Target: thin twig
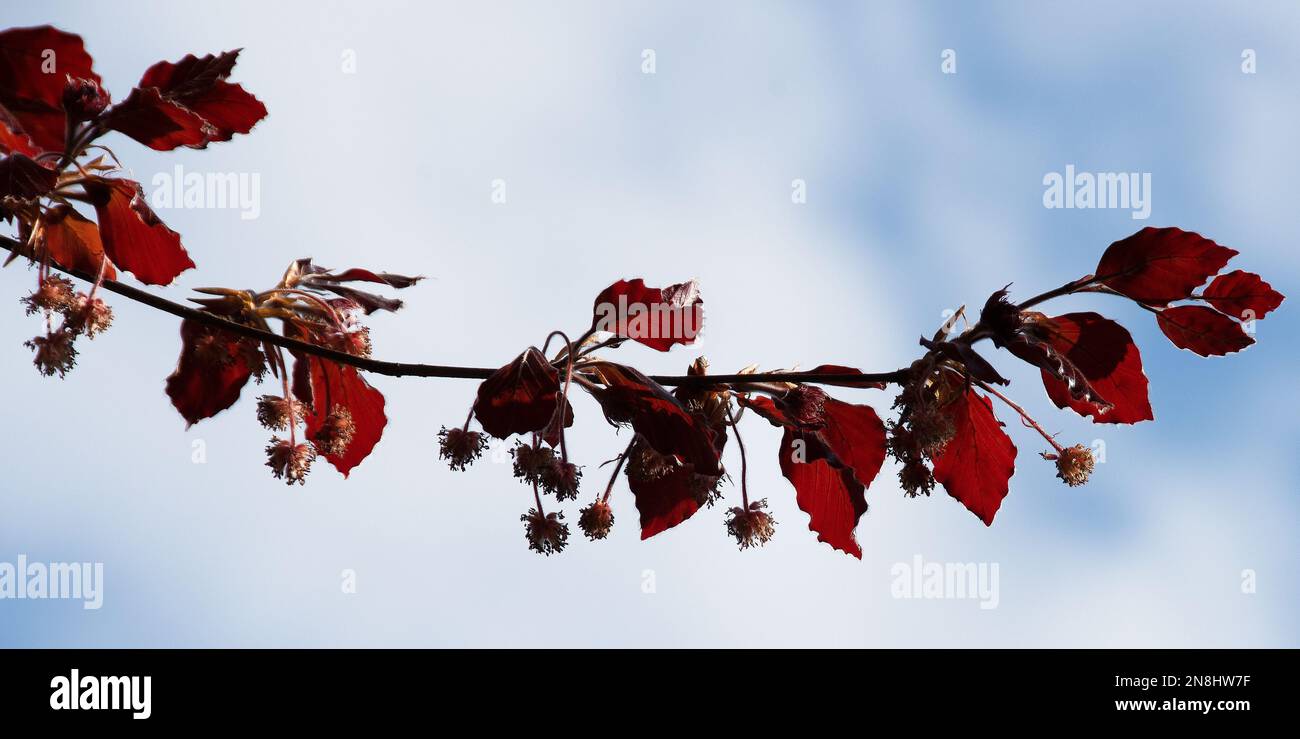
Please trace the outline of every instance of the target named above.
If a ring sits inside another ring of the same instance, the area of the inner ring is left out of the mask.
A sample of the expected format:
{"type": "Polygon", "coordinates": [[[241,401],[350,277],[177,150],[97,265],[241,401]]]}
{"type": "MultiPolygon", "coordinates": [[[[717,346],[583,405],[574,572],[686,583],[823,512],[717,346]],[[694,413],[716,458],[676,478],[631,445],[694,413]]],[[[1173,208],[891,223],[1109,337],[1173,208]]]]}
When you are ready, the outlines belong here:
{"type": "MultiPolygon", "coordinates": [[[[186,320],[190,320],[296,352],[315,356],[376,374],[399,377],[414,377],[484,379],[496,372],[498,368],[439,365],[385,361],[354,355],[302,341],[229,320],[223,317],[174,302],[115,280],[105,279],[99,285],[103,289],[186,320]]],[[[889,372],[861,374],[814,374],[802,372],[780,372],[724,375],[657,375],[650,378],[662,385],[675,386],[708,387],[745,382],[790,382],[850,386],[872,382],[897,383],[905,381],[908,375],[907,368],[889,372]]],[[[0,236],[0,247],[20,255],[26,253],[23,244],[7,236],[0,236]]],[[[96,278],[81,271],[62,267],[51,263],[51,267],[93,284],[96,278]]]]}

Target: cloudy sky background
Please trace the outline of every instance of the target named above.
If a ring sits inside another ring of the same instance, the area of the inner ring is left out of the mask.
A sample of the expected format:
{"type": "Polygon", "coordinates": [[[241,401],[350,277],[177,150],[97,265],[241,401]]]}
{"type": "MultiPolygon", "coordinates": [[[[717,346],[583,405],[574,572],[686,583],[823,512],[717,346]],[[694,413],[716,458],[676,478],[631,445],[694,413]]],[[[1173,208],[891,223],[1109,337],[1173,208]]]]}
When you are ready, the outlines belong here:
{"type": "MultiPolygon", "coordinates": [[[[619,354],[650,372],[677,373],[702,352],[717,371],[827,362],[890,370],[917,356],[916,340],[960,304],[975,306],[1007,282],[1023,297],[1090,271],[1106,245],[1148,224],[1193,229],[1243,252],[1236,263],[1296,295],[1300,93],[1300,8],[1293,4],[1069,3],[349,3],[105,4],[48,2],[7,7],[3,25],[54,24],[83,35],[107,86],[119,100],[153,61],[244,47],[234,78],[266,102],[271,115],[248,136],[204,150],[158,154],[119,136],[107,141],[141,181],[172,170],[258,173],[262,214],[244,221],[236,210],[161,210],[200,266],[161,292],[180,301],[196,286],[269,287],[293,258],[427,275],[402,313],[372,321],[377,356],[398,360],[497,366],[556,328],[581,330],[595,294],[617,278],[642,276],[654,285],[699,277],[709,318],[701,344],[664,354],[630,347],[619,354]],[[1045,210],[1042,177],[1070,163],[1082,170],[1153,173],[1153,214],[1143,223],[1124,210],[1045,210]],[[790,182],[807,181],[808,203],[791,204],[790,182]],[[957,74],[941,74],[941,50],[956,50],[957,74]],[[1242,49],[1256,50],[1258,74],[1241,73],[1242,49]],[[657,74],[641,74],[642,49],[656,51],[657,74]],[[491,203],[492,180],[506,180],[508,203],[491,203]],[[356,74],[342,72],[344,50],[355,50],[356,74]]],[[[776,464],[777,431],[749,419],[750,490],[769,501],[780,526],[766,549],[737,552],[715,508],[650,541],[639,542],[633,500],[620,483],[612,539],[593,545],[577,534],[563,555],[544,559],[527,550],[518,518],[532,498],[501,463],[453,474],[435,458],[437,428],[463,420],[475,383],[374,377],[390,404],[386,439],[348,481],[322,463],[304,488],[287,488],[262,467],[265,438],[250,400],[188,431],[161,391],[179,348],[175,319],[117,298],[114,329],[83,349],[78,368],[63,382],[39,377],[21,343],[40,328],[16,303],[33,278],[15,265],[0,280],[15,303],[0,321],[6,400],[0,492],[0,559],[104,562],[104,608],[85,612],[76,601],[0,601],[0,643],[9,646],[1298,646],[1296,318],[1291,303],[1258,326],[1257,347],[1212,361],[1172,348],[1146,312],[1103,296],[1061,302],[1061,312],[1085,305],[1123,321],[1141,346],[1157,420],[1137,427],[1097,427],[1050,405],[1034,372],[996,355],[1017,399],[1066,442],[1104,440],[1108,457],[1087,487],[1069,490],[1036,455],[1044,445],[998,407],[1021,453],[1009,495],[990,529],[940,490],[930,499],[904,500],[889,462],[867,494],[872,508],[858,528],[862,562],[818,544],[776,464]],[[890,597],[891,566],[913,559],[999,564],[1000,607],[983,611],[974,600],[903,600],[890,597]],[[357,593],[341,593],[342,570],[356,571],[357,593]],[[1241,592],[1244,569],[1256,571],[1257,593],[1241,592]],[[191,462],[194,441],[206,444],[207,463],[191,462]]],[[[582,397],[570,448],[586,469],[588,499],[606,478],[596,467],[626,444],[582,397]]],[[[845,391],[836,394],[887,411],[893,394],[845,391]]]]}

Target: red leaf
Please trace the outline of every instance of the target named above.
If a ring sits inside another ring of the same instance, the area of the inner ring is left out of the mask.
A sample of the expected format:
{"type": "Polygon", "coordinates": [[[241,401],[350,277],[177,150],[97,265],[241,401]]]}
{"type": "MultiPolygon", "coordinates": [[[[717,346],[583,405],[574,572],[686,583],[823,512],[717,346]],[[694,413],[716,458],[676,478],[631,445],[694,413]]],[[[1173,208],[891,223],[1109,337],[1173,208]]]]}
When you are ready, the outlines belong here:
{"type": "Polygon", "coordinates": [[[1154,306],[1164,306],[1171,302],[1188,298],[1194,290],[1225,266],[1238,252],[1194,233],[1175,228],[1158,228],[1147,227],[1129,237],[1111,244],[1103,255],[1096,271],[1097,278],[1105,285],[1135,300],[1154,306]]]}
{"type": "MultiPolygon", "coordinates": [[[[12,119],[40,150],[61,152],[64,148],[65,124],[62,96],[67,77],[85,78],[99,83],[100,78],[93,70],[93,60],[85,50],[82,37],[47,26],[10,29],[0,33],[0,108],[6,109],[12,119]]],[[[24,151],[14,139],[12,127],[5,125],[11,132],[0,137],[10,151],[24,151]]]]}
{"type": "Polygon", "coordinates": [[[1279,307],[1285,297],[1275,290],[1257,274],[1237,270],[1216,277],[1202,293],[1203,298],[1221,312],[1241,320],[1262,319],[1270,312],[1279,307]]]}
{"type": "Polygon", "coordinates": [[[180,236],[162,223],[148,205],[140,184],[132,180],[97,178],[84,184],[96,209],[103,246],[110,259],[122,270],[130,272],[145,284],[166,285],[182,272],[195,266],[180,242],[180,236]]]}
{"type": "Polygon", "coordinates": [[[1245,333],[1241,324],[1229,317],[1210,308],[1201,306],[1177,306],[1162,310],[1157,317],[1159,327],[1175,346],[1206,357],[1224,355],[1241,350],[1254,343],[1253,339],[1245,333]]]}
{"type": "Polygon", "coordinates": [[[944,409],[954,424],[955,434],[933,463],[934,479],[943,485],[951,496],[959,500],[988,526],[992,524],[995,515],[1008,491],[1008,482],[1013,473],[1017,450],[993,413],[990,400],[971,389],[967,389],[944,409]]]}
{"type": "Polygon", "coordinates": [[[233,405],[238,399],[242,388],[253,374],[247,360],[247,353],[241,345],[245,340],[236,335],[221,331],[186,318],[181,325],[182,349],[176,369],[166,380],[166,392],[175,407],[187,421],[187,427],[203,419],[211,417],[233,405]]]}
{"type": "MultiPolygon", "coordinates": [[[[486,432],[499,439],[505,439],[514,434],[524,434],[543,430],[555,414],[561,389],[561,380],[558,372],[536,348],[529,348],[510,363],[496,371],[480,385],[473,412],[486,432]]],[[[572,406],[565,400],[566,427],[572,423],[572,406]]]]}
{"type": "Polygon", "coordinates": [[[795,488],[798,507],[810,516],[809,528],[818,534],[818,540],[860,559],[862,554],[854,533],[857,523],[867,509],[864,485],[857,480],[850,469],[835,467],[824,457],[814,459],[812,455],[825,450],[819,441],[809,439],[813,434],[785,428],[779,452],[779,463],[783,474],[795,488]],[[804,442],[801,450],[794,445],[796,438],[804,442]]]}
{"type": "Polygon", "coordinates": [[[229,141],[235,133],[245,134],[267,114],[265,106],[240,86],[226,81],[236,63],[239,49],[216,55],[197,57],[189,54],[177,63],[159,62],[146,71],[138,86],[127,99],[110,111],[107,120],[111,127],[157,150],[168,150],[183,146],[203,149],[210,141],[229,141]]]}
{"type": "Polygon", "coordinates": [[[338,407],[346,408],[351,415],[354,428],[354,436],[342,455],[326,455],[326,459],[345,477],[368,456],[380,440],[387,421],[385,413],[385,399],[382,393],[369,385],[355,368],[314,357],[300,357],[295,360],[294,377],[299,378],[305,373],[299,366],[306,360],[310,369],[310,398],[302,398],[302,383],[295,383],[295,395],[312,406],[305,419],[307,437],[311,438],[319,431],[330,411],[338,407]]]}
{"type": "Polygon", "coordinates": [[[193,148],[205,148],[212,131],[198,114],[165,98],[162,92],[155,88],[135,88],[125,100],[113,106],[106,120],[108,126],[156,150],[169,151],[182,146],[193,148]]]}
{"type": "Polygon", "coordinates": [[[814,430],[800,429],[769,397],[740,398],[741,403],[784,429],[779,461],[783,473],[795,488],[799,508],[810,515],[809,528],[819,534],[818,540],[861,559],[861,550],[855,539],[854,530],[861,516],[867,509],[864,491],[879,472],[885,457],[885,427],[871,406],[845,403],[833,398],[825,399],[823,427],[814,430]]]}
{"type": "Polygon", "coordinates": [[[107,262],[97,226],[67,205],[57,205],[47,210],[43,218],[44,248],[55,263],[66,268],[80,271],[91,276],[98,275],[103,264],[105,279],[116,279],[116,271],[111,263],[107,262]]]}
{"type": "MultiPolygon", "coordinates": [[[[1047,394],[1060,409],[1068,407],[1098,423],[1123,423],[1130,424],[1154,419],[1148,395],[1148,380],[1144,373],[1140,354],[1129,333],[1122,325],[1092,312],[1080,312],[1051,317],[1046,342],[1077,374],[1067,373],[1062,377],[1081,376],[1110,407],[1090,402],[1081,393],[1073,392],[1070,383],[1044,369],[1042,375],[1047,394]]],[[[1007,347],[1024,359],[1016,343],[1007,347]]]]}
{"type": "Polygon", "coordinates": [[[659,351],[668,351],[674,344],[692,344],[703,324],[703,309],[697,283],[693,280],[659,289],[647,287],[641,278],[629,281],[620,280],[601,292],[596,299],[593,311],[593,329],[632,339],[659,351]]]}
{"type": "Polygon", "coordinates": [[[16,153],[0,158],[0,198],[11,197],[21,200],[33,200],[41,197],[54,189],[58,177],[58,173],[23,154],[16,153]]]}
{"type": "Polygon", "coordinates": [[[7,111],[0,107],[0,154],[21,154],[31,157],[35,157],[42,152],[34,143],[28,135],[22,132],[22,128],[17,122],[7,111]]]}
{"type": "Polygon", "coordinates": [[[720,461],[713,432],[703,420],[685,409],[679,400],[660,385],[631,367],[605,362],[597,370],[605,386],[590,388],[590,392],[600,404],[608,421],[615,424],[629,423],[635,431],[642,435],[654,450],[665,456],[676,456],[679,460],[692,466],[696,473],[708,475],[721,475],[720,461]]]}
{"type": "Polygon", "coordinates": [[[643,478],[628,476],[628,483],[638,510],[642,541],[674,527],[688,519],[699,510],[700,505],[692,488],[692,480],[695,474],[690,465],[684,465],[658,478],[643,478]]]}

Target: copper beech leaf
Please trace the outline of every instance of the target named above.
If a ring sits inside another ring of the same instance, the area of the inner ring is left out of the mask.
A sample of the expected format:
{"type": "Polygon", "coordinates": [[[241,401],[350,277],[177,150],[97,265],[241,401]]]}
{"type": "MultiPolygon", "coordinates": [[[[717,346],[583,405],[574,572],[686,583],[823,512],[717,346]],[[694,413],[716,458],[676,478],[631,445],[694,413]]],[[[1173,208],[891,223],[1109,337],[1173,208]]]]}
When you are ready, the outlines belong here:
{"type": "Polygon", "coordinates": [[[113,263],[146,284],[168,285],[182,272],[195,266],[180,241],[180,236],[165,225],[148,205],[139,183],[128,179],[94,178],[83,184],[96,210],[103,247],[113,263]]]}
{"type": "Polygon", "coordinates": [[[1193,291],[1226,265],[1238,252],[1192,232],[1171,227],[1159,228],[1147,227],[1125,239],[1112,243],[1103,254],[1095,273],[1098,281],[1111,289],[1139,302],[1159,307],[1190,297],[1193,291]]]}
{"type": "Polygon", "coordinates": [[[18,151],[34,155],[40,151],[63,152],[66,130],[65,115],[62,100],[67,77],[82,78],[99,82],[100,78],[93,70],[93,59],[86,53],[82,37],[47,26],[9,29],[0,33],[0,109],[8,113],[0,123],[0,144],[11,151],[18,151]]]}
{"type": "Polygon", "coordinates": [[[97,225],[67,205],[57,205],[47,210],[42,219],[45,250],[56,264],[89,275],[98,275],[102,267],[105,279],[116,279],[116,271],[111,263],[107,261],[97,225]]]}
{"type": "Polygon", "coordinates": [[[799,425],[769,398],[756,396],[739,401],[784,430],[779,459],[783,474],[796,489],[796,499],[800,509],[809,515],[809,528],[818,534],[818,540],[861,559],[861,550],[853,532],[866,509],[865,490],[878,474],[885,457],[885,427],[871,406],[846,403],[833,398],[825,398],[820,425],[814,428],[799,425]]]}
{"type": "Polygon", "coordinates": [[[187,427],[229,408],[238,400],[241,390],[253,374],[246,339],[190,319],[184,319],[181,325],[182,350],[176,368],[166,381],[166,392],[177,410],[187,422],[187,427]]]}
{"type": "Polygon", "coordinates": [[[1144,373],[1140,353],[1129,332],[1119,324],[1094,312],[1078,312],[1052,317],[1040,322],[1039,330],[1046,335],[1042,342],[1050,357],[1060,363],[1053,367],[1035,360],[1035,347],[1014,343],[1007,346],[1012,353],[1042,368],[1042,379],[1049,398],[1060,408],[1069,408],[1097,423],[1119,423],[1130,424],[1154,419],[1148,391],[1149,382],[1144,373]],[[1086,384],[1088,392],[1080,392],[1080,384],[1086,384]],[[1094,402],[1091,397],[1103,399],[1104,403],[1094,402]]]}
{"type": "Polygon", "coordinates": [[[603,385],[587,388],[601,406],[607,420],[613,424],[628,424],[648,442],[655,451],[664,456],[672,456],[691,466],[697,474],[721,475],[720,457],[713,432],[704,420],[689,412],[676,397],[659,384],[633,368],[604,361],[595,370],[603,385]]]}
{"type": "Polygon", "coordinates": [[[943,485],[950,495],[958,500],[989,527],[1009,489],[1009,479],[1013,474],[1017,450],[993,412],[990,399],[967,387],[944,408],[954,427],[954,435],[934,461],[933,472],[935,480],[943,485]]]}
{"type": "Polygon", "coordinates": [[[1254,339],[1246,334],[1241,324],[1224,314],[1205,306],[1175,306],[1160,311],[1157,317],[1159,327],[1175,346],[1188,350],[1205,357],[1220,356],[1239,351],[1254,343],[1254,339]]]}
{"type": "MultiPolygon", "coordinates": [[[[510,363],[499,369],[480,384],[473,411],[485,431],[498,439],[505,439],[514,434],[524,434],[543,430],[555,414],[561,389],[561,378],[558,372],[537,349],[530,347],[510,363]]],[[[565,400],[566,427],[572,423],[572,406],[565,400]]]]}
{"type": "Polygon", "coordinates": [[[1217,310],[1241,320],[1262,319],[1270,312],[1278,308],[1284,300],[1284,296],[1274,289],[1257,274],[1238,270],[1217,276],[1202,292],[1202,297],[1217,310]]]}
{"type": "Polygon", "coordinates": [[[108,126],[156,150],[170,150],[181,146],[204,148],[212,141],[229,141],[236,133],[245,134],[267,114],[265,106],[239,85],[226,81],[236,62],[239,50],[201,57],[189,55],[177,62],[159,62],[148,69],[137,86],[125,100],[112,108],[106,118],[108,126]]]}
{"type": "Polygon", "coordinates": [[[326,455],[326,459],[345,477],[371,453],[380,440],[387,423],[385,411],[385,399],[382,393],[368,384],[356,368],[320,358],[306,356],[296,358],[294,372],[294,395],[311,406],[305,418],[306,435],[309,439],[320,430],[330,412],[338,408],[346,409],[351,417],[354,430],[353,437],[343,453],[326,455]]]}
{"type": "Polygon", "coordinates": [[[692,344],[703,325],[703,308],[698,286],[695,280],[660,288],[647,287],[641,278],[630,280],[620,280],[597,295],[593,309],[593,329],[603,331],[634,340],[658,351],[668,351],[674,344],[692,344]]]}
{"type": "Polygon", "coordinates": [[[58,176],[56,171],[39,163],[26,155],[19,153],[14,153],[0,158],[0,198],[11,197],[21,200],[31,200],[42,197],[54,189],[58,176]]]}

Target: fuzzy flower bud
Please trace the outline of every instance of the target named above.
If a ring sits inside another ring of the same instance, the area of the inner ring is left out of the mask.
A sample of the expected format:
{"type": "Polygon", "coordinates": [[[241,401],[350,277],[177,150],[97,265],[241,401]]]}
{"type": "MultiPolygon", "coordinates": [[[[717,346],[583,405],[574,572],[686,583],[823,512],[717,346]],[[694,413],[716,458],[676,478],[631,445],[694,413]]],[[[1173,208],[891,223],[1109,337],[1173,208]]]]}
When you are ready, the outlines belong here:
{"type": "Polygon", "coordinates": [[[26,315],[32,315],[43,311],[49,313],[67,313],[75,303],[75,296],[73,283],[69,280],[57,275],[50,275],[41,280],[36,290],[20,300],[26,307],[26,315]]]}
{"type": "Polygon", "coordinates": [[[339,406],[334,406],[326,416],[317,432],[313,435],[312,439],[319,453],[323,455],[341,455],[345,453],[354,438],[356,430],[351,412],[346,408],[339,406]]]}
{"type": "Polygon", "coordinates": [[[257,402],[257,421],[268,430],[283,431],[288,429],[292,421],[294,426],[304,418],[304,405],[299,401],[273,395],[263,395],[257,402]]]}
{"type": "Polygon", "coordinates": [[[1080,486],[1086,483],[1095,466],[1095,459],[1090,449],[1082,445],[1074,445],[1063,450],[1059,455],[1047,453],[1043,455],[1045,459],[1054,460],[1058,469],[1057,476],[1072,487],[1080,486]]]}
{"type": "Polygon", "coordinates": [[[109,328],[113,320],[113,311],[104,301],[98,298],[91,298],[87,293],[77,293],[67,315],[66,324],[71,331],[85,336],[92,339],[109,328]]]}
{"type": "Polygon", "coordinates": [[[607,538],[614,522],[614,515],[608,503],[603,498],[598,500],[580,510],[579,527],[588,538],[593,541],[607,538]]]}
{"type": "Polygon", "coordinates": [[[915,458],[905,460],[898,474],[900,485],[907,497],[916,497],[923,494],[929,496],[935,485],[935,481],[932,472],[922,459],[915,458]]]}
{"type": "Polygon", "coordinates": [[[106,109],[110,101],[108,93],[104,91],[96,81],[90,79],[68,76],[65,85],[62,95],[63,106],[69,120],[78,123],[88,121],[96,117],[106,109]]]}
{"type": "Polygon", "coordinates": [[[544,446],[535,447],[521,443],[511,450],[514,460],[513,467],[514,475],[527,483],[533,483],[543,485],[543,474],[552,464],[554,460],[554,454],[551,448],[544,446]]]}
{"type": "Polygon", "coordinates": [[[542,468],[540,475],[540,485],[546,492],[554,494],[559,501],[576,499],[582,473],[580,468],[573,463],[563,462],[556,458],[552,458],[551,463],[542,468]]]}
{"type": "Polygon", "coordinates": [[[312,445],[304,443],[294,444],[285,439],[273,438],[265,449],[268,457],[267,466],[272,469],[274,477],[278,479],[283,478],[288,485],[296,483],[303,484],[312,464],[316,457],[316,450],[312,445]]]}
{"type": "Polygon", "coordinates": [[[65,329],[50,331],[44,336],[38,336],[26,342],[25,346],[35,351],[33,362],[40,372],[47,377],[57,374],[62,378],[75,364],[77,353],[74,344],[75,334],[65,329]]]}
{"type": "Polygon", "coordinates": [[[521,516],[521,521],[525,522],[525,534],[530,549],[544,555],[548,556],[553,553],[559,553],[566,547],[569,534],[569,527],[563,522],[563,513],[550,513],[544,515],[534,509],[530,509],[527,513],[521,516]]]}
{"type": "Polygon", "coordinates": [[[776,521],[766,510],[766,499],[750,503],[748,510],[738,507],[730,509],[725,525],[729,535],[736,539],[741,550],[752,547],[764,545],[773,537],[776,521]]]}
{"type": "Polygon", "coordinates": [[[448,461],[450,469],[463,472],[467,466],[479,458],[488,445],[488,440],[484,434],[459,428],[448,428],[444,426],[438,434],[440,449],[440,458],[448,461]]]}

